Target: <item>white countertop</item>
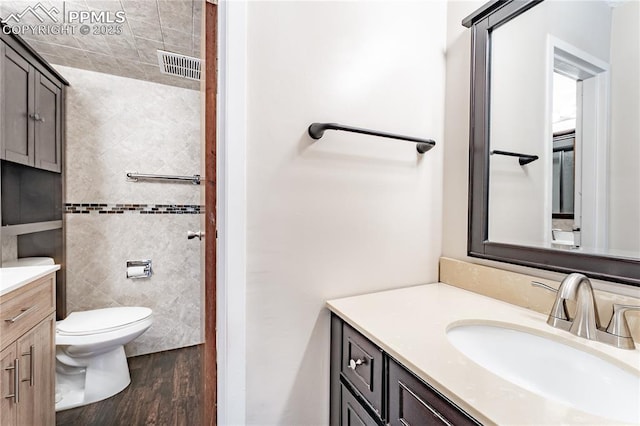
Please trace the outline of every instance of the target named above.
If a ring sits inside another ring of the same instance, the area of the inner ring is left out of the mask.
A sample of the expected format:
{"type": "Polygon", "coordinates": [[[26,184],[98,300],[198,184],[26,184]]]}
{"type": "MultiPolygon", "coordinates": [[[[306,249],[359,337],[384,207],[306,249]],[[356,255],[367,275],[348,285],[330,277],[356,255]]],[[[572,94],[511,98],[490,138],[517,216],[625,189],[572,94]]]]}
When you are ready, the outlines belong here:
{"type": "Polygon", "coordinates": [[[33,266],[7,267],[0,268],[0,296],[4,295],[25,285],[60,269],[60,265],[45,265],[43,266],[33,266]]]}
{"type": "Polygon", "coordinates": [[[625,350],[580,338],[546,324],[547,316],[533,311],[441,283],[424,285],[328,301],[328,308],[401,363],[481,422],[509,425],[518,424],[581,424],[604,425],[612,422],[535,394],[501,378],[471,361],[449,342],[445,332],[452,324],[462,322],[483,323],[507,322],[511,328],[520,329],[554,339],[600,356],[640,375],[640,350],[625,350]]]}

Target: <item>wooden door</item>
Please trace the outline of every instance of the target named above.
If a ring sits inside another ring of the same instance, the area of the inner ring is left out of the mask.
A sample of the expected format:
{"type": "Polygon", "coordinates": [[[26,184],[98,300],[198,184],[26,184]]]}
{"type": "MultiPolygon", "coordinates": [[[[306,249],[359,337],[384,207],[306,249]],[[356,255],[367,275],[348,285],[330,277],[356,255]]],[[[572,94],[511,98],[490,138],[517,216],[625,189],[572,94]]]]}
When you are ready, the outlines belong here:
{"type": "Polygon", "coordinates": [[[34,117],[35,131],[35,167],[42,169],[60,173],[62,165],[61,162],[61,155],[62,135],[61,128],[62,120],[61,116],[62,100],[62,89],[49,80],[40,73],[36,73],[35,80],[35,113],[34,117]]]}
{"type": "Polygon", "coordinates": [[[216,248],[217,241],[216,218],[216,135],[217,128],[216,115],[217,71],[217,5],[207,0],[205,4],[204,30],[205,38],[205,181],[205,309],[205,346],[203,360],[204,379],[203,400],[204,414],[203,412],[204,425],[208,426],[217,425],[217,372],[216,321],[216,248]]]}
{"type": "Polygon", "coordinates": [[[27,165],[34,165],[34,122],[34,81],[35,69],[22,57],[7,45],[2,43],[0,58],[2,71],[2,88],[3,94],[1,99],[2,131],[2,142],[1,157],[6,160],[27,165]]]}
{"type": "Polygon", "coordinates": [[[19,373],[15,369],[17,354],[15,343],[12,343],[0,353],[0,425],[17,425],[17,404],[15,398],[9,396],[15,394],[15,383],[14,376],[19,373]]]}

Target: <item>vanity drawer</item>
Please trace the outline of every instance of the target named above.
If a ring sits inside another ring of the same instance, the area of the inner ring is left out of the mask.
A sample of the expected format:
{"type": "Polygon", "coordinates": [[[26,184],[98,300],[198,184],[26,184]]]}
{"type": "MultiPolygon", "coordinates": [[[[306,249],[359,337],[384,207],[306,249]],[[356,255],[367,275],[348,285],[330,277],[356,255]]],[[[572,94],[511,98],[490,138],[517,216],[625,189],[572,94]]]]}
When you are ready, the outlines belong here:
{"type": "Polygon", "coordinates": [[[343,326],[343,335],[341,365],[341,373],[362,396],[379,416],[383,419],[383,360],[384,358],[382,350],[376,346],[359,333],[345,323],[343,326]]]}
{"type": "Polygon", "coordinates": [[[389,363],[389,408],[388,413],[389,425],[394,426],[442,425],[456,426],[481,425],[431,387],[416,377],[390,358],[389,363]]]}
{"type": "Polygon", "coordinates": [[[0,298],[0,349],[2,349],[32,328],[44,318],[55,310],[55,274],[51,274],[5,295],[0,298]]]}
{"type": "Polygon", "coordinates": [[[341,383],[341,415],[340,426],[378,426],[378,422],[376,422],[366,410],[357,400],[349,390],[341,383]]]}

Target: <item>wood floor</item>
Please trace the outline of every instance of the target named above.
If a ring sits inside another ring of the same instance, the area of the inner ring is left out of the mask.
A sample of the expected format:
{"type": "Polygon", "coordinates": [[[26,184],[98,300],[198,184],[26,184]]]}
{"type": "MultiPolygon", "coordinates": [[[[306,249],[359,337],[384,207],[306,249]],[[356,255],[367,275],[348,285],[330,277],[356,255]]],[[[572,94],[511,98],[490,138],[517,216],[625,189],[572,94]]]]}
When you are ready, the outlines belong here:
{"type": "Polygon", "coordinates": [[[174,425],[197,426],[201,424],[202,388],[201,378],[202,366],[201,360],[203,347],[202,345],[128,358],[131,377],[131,383],[129,387],[112,398],[93,404],[56,413],[56,426],[132,426],[155,425],[174,425]]]}

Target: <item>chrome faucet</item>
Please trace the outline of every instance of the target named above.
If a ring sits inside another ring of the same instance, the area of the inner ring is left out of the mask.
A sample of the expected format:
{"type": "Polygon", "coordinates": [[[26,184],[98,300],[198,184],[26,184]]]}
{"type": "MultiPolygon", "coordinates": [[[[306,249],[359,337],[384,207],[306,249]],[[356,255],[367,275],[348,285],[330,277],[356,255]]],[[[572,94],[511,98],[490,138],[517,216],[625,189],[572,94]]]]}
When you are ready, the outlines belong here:
{"type": "Polygon", "coordinates": [[[588,277],[578,273],[572,273],[562,281],[558,290],[545,284],[534,281],[531,284],[557,293],[556,299],[549,315],[547,322],[551,326],[568,331],[577,336],[609,344],[623,349],[635,349],[635,345],[628,326],[624,313],[630,310],[640,310],[640,306],[620,305],[614,304],[612,317],[606,329],[600,326],[599,317],[592,286],[588,277]],[[566,304],[567,299],[577,302],[574,318],[570,318],[566,304]]]}
{"type": "Polygon", "coordinates": [[[559,288],[556,302],[561,299],[563,300],[572,300],[576,302],[576,311],[569,331],[577,336],[593,340],[597,340],[597,332],[600,327],[597,309],[592,287],[590,280],[584,275],[577,273],[572,273],[563,280],[559,288]]]}

